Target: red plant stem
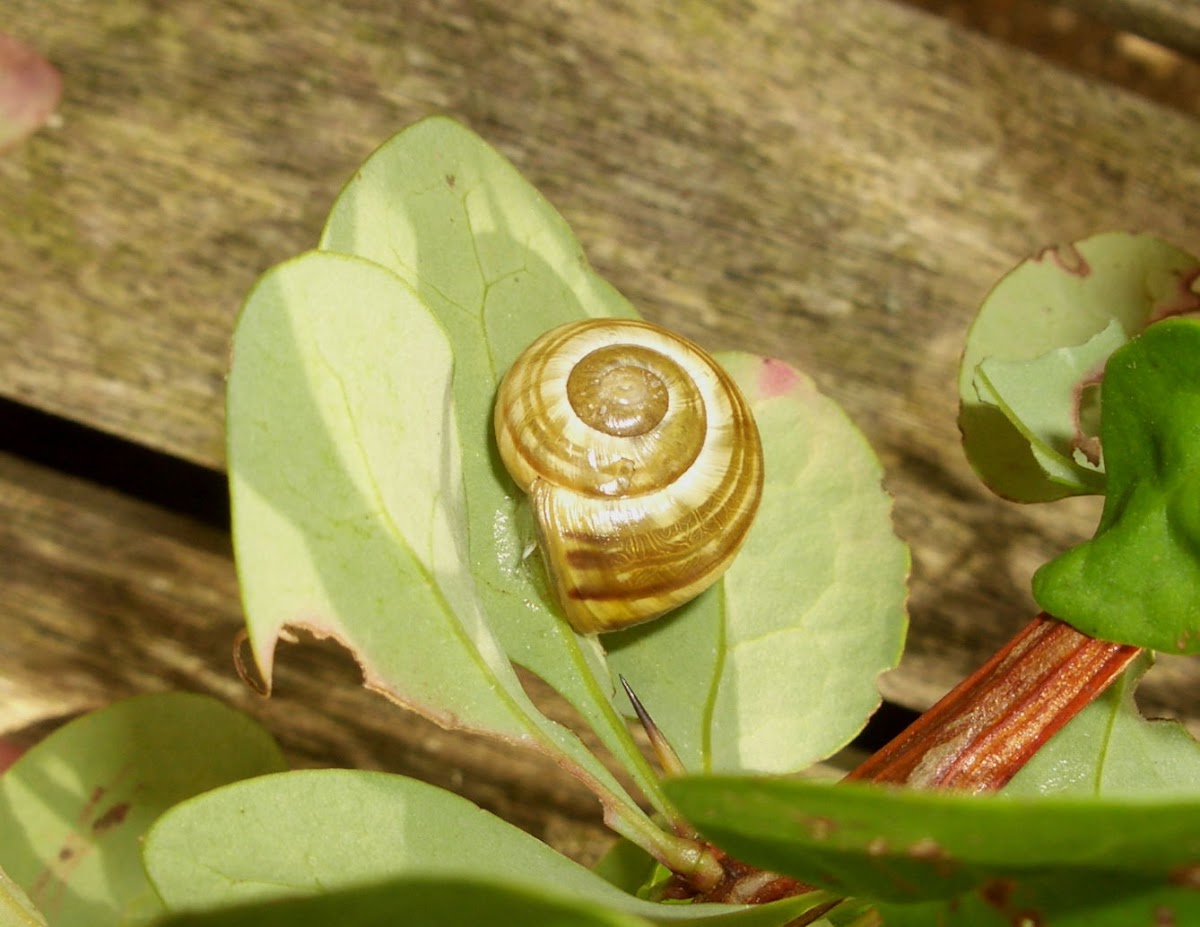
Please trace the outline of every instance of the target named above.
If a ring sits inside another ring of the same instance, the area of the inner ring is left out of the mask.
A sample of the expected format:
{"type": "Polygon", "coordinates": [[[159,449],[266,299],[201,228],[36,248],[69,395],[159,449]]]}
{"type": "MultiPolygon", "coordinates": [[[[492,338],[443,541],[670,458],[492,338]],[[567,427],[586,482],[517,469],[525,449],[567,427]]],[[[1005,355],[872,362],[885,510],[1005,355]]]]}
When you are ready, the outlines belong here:
{"type": "Polygon", "coordinates": [[[977,793],[1001,789],[1048,739],[1115,680],[1140,652],[1140,648],[1099,641],[1043,613],[1034,619],[1004,647],[893,740],[845,777],[922,788],[953,788],[977,793]]]}
{"type": "MultiPolygon", "coordinates": [[[[931,789],[955,789],[978,793],[998,790],[1014,776],[1047,740],[1110,685],[1140,653],[1140,648],[1097,640],[1043,613],[1036,617],[986,663],[920,716],[914,723],[845,778],[931,789]]],[[[802,882],[746,867],[718,852],[727,877],[709,894],[699,894],[677,875],[666,897],[759,902],[811,890],[802,882]],[[762,899],[753,894],[765,890],[762,899]]],[[[831,903],[795,920],[789,927],[809,924],[829,910],[831,903]]]]}

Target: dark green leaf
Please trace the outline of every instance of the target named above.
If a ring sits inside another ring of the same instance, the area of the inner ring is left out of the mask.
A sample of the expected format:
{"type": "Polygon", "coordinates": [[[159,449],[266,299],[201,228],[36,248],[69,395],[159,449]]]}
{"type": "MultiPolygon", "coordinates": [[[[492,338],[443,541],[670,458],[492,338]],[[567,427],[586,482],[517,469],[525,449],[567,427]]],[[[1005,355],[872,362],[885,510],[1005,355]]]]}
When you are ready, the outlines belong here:
{"type": "Polygon", "coordinates": [[[1095,537],[1042,567],[1034,577],[1034,596],[1043,609],[1097,638],[1179,653],[1200,653],[1200,321],[1178,318],[1155,324],[1109,359],[1103,381],[1101,434],[1108,476],[1104,510],[1095,537]]]}
{"type": "Polygon", "coordinates": [[[1121,878],[1148,889],[1179,884],[1200,874],[1200,798],[1172,801],[1133,800],[1026,799],[898,790],[858,783],[824,784],[801,780],[718,777],[675,780],[667,784],[668,792],[702,833],[738,858],[846,894],[879,900],[915,901],[947,898],[997,882],[1032,885],[1039,879],[1061,891],[1082,891],[1099,881],[1121,878]]]}

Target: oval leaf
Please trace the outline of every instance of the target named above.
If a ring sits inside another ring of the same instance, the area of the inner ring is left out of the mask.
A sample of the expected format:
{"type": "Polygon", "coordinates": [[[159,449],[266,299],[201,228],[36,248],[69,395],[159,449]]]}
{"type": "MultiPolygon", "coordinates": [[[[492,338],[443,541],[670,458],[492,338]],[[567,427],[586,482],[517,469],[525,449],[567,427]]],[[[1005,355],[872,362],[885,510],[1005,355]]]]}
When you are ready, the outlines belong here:
{"type": "Polygon", "coordinates": [[[461,456],[450,385],[453,360],[445,334],[409,286],[383,267],[345,255],[313,251],[265,274],[247,300],[235,334],[235,354],[228,387],[228,458],[238,570],[252,649],[269,687],[276,644],[285,627],[300,628],[341,641],[358,659],[368,686],[445,726],[479,731],[551,752],[588,783],[609,806],[619,801],[631,815],[642,815],[608,771],[570,732],[541,715],[528,699],[480,610],[463,535],[465,520],[461,456]]]}
{"type": "Polygon", "coordinates": [[[787,923],[813,901],[799,898],[757,909],[715,905],[680,906],[658,905],[632,897],[532,837],[456,795],[418,781],[388,774],[347,770],[313,770],[256,779],[198,797],[166,813],[146,837],[145,863],[152,882],[172,912],[199,911],[221,906],[325,892],[402,877],[493,881],[519,891],[539,892],[544,885],[588,904],[664,922],[691,920],[762,927],[787,923]]]}
{"type": "Polygon", "coordinates": [[[1045,501],[1099,488],[1094,469],[1075,460],[1070,444],[1075,432],[1063,435],[1061,422],[1074,420],[1080,384],[1098,371],[1083,368],[1073,383],[1056,363],[1029,366],[1017,384],[1037,405],[1038,412],[1015,423],[1004,414],[1021,405],[1020,395],[996,395],[995,384],[981,388],[977,379],[982,362],[1027,363],[1061,349],[1082,346],[1116,320],[1128,339],[1157,319],[1200,310],[1200,298],[1194,288],[1200,269],[1197,259],[1152,236],[1108,232],[1070,245],[1047,248],[1006,275],[986,298],[968,334],[959,374],[960,408],[959,422],[968,459],[982,480],[999,495],[1021,501],[1045,501]],[[1037,435],[1036,445],[1055,449],[1048,476],[1024,432],[1037,435]]]}
{"type": "MultiPolygon", "coordinates": [[[[907,553],[892,533],[877,462],[854,427],[798,373],[780,365],[730,357],[744,373],[742,388],[763,403],[756,412],[768,451],[768,500],[761,510],[774,512],[775,527],[756,528],[731,577],[666,621],[602,639],[618,672],[627,673],[688,766],[698,769],[798,769],[833,752],[855,735],[878,702],[873,676],[894,664],[902,647],[907,553]],[[780,649],[765,642],[776,631],[791,645],[780,649]],[[800,525],[799,543],[778,541],[800,525]],[[796,588],[797,562],[803,563],[803,591],[796,588]],[[728,583],[746,577],[731,600],[728,583]],[[799,477],[799,460],[813,464],[799,477]]],[[[597,663],[596,642],[575,636],[551,605],[536,559],[526,557],[532,536],[526,504],[503,473],[489,436],[485,453],[478,436],[490,433],[494,386],[515,355],[546,328],[587,315],[634,315],[631,307],[590,271],[567,225],[507,161],[473,134],[446,119],[428,119],[383,145],[349,184],[332,211],[321,246],[378,260],[409,280],[442,320],[455,347],[455,397],[463,441],[472,558],[488,617],[510,657],[545,678],[580,710],[653,797],[656,792],[608,702],[615,688],[597,663]]]]}
{"type": "Polygon", "coordinates": [[[1083,800],[1063,798],[1022,799],[894,789],[858,783],[823,784],[812,781],[723,777],[682,779],[667,783],[668,792],[703,834],[740,859],[849,895],[878,900],[909,901],[950,897],[1003,879],[1009,885],[1045,886],[1054,891],[1083,892],[1108,879],[1120,878],[1144,887],[1168,888],[1200,869],[1200,800],[1083,800]]]}
{"type": "Polygon", "coordinates": [[[718,355],[746,395],[758,423],[764,447],[766,478],[761,509],[744,547],[720,586],[694,607],[686,607],[673,617],[605,638],[613,668],[623,674],[689,769],[708,771],[795,771],[831,754],[853,738],[880,702],[875,677],[898,662],[906,629],[908,550],[891,530],[891,499],[881,487],[882,468],[863,437],[836,403],[819,393],[810,378],[781,362],[739,353],[718,355]]]}
{"type": "Polygon", "coordinates": [[[147,827],[166,809],[188,797],[230,782],[283,769],[286,765],[276,743],[255,722],[206,696],[175,694],[137,697],[84,716],[59,729],[29,751],[0,777],[0,864],[56,927],[99,927],[150,918],[161,908],[140,864],[140,840],[147,827]]]}
{"type": "Polygon", "coordinates": [[[334,204],[321,240],[322,249],[360,256],[387,268],[410,284],[447,332],[454,354],[453,397],[461,445],[466,518],[458,530],[466,532],[470,566],[487,620],[509,658],[542,677],[576,707],[661,811],[667,809],[654,777],[612,703],[614,691],[595,640],[577,637],[552,603],[536,557],[528,558],[532,534],[525,501],[505,473],[492,439],[492,409],[497,383],[518,353],[548,328],[588,316],[637,316],[630,304],[591,270],[565,221],[505,158],[470,131],[449,119],[434,117],[410,126],[379,148],[358,171],[334,204]]]}

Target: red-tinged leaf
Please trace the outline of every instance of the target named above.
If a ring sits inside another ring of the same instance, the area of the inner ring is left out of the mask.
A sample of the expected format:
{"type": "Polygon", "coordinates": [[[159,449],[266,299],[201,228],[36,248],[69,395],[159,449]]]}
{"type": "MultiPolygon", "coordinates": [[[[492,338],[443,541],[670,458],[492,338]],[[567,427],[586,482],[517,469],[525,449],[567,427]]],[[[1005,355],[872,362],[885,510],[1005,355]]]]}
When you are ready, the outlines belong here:
{"type": "Polygon", "coordinates": [[[15,147],[44,125],[58,104],[62,91],[62,80],[57,70],[31,47],[12,36],[0,32],[0,154],[15,147]]]}

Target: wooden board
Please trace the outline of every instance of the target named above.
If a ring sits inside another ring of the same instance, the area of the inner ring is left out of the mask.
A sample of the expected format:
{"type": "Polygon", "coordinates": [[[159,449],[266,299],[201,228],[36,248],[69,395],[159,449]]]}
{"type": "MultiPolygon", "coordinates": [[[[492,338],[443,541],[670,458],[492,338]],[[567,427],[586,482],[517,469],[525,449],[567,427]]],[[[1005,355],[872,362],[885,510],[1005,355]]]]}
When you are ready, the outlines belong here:
{"type": "Polygon", "coordinates": [[[1195,0],[1059,0],[1063,5],[1106,21],[1118,28],[1194,57],[1200,57],[1200,3],[1195,0]]]}
{"type": "MultiPolygon", "coordinates": [[[[416,777],[462,794],[583,862],[593,862],[612,840],[601,824],[599,802],[547,759],[481,738],[444,730],[364,689],[355,663],[338,647],[307,642],[281,649],[274,696],[264,700],[242,683],[235,671],[231,652],[242,619],[226,535],[136,501],[0,454],[0,588],[5,592],[0,617],[0,738],[32,728],[44,733],[48,724],[136,693],[171,690],[205,692],[258,718],[280,742],[293,765],[380,769],[416,777]]],[[[568,714],[545,687],[533,681],[533,697],[560,721],[568,714]]]]}
{"type": "Polygon", "coordinates": [[[913,546],[912,644],[905,668],[885,682],[888,696],[916,708],[928,704],[1031,617],[1028,577],[1040,562],[1090,533],[1096,509],[1086,501],[1030,510],[995,501],[977,484],[962,459],[954,424],[954,367],[973,308],[1001,272],[1040,245],[1114,227],[1152,229],[1195,251],[1200,122],[1055,70],[1040,60],[883,0],[666,6],[628,2],[578,7],[546,2],[359,4],[208,2],[71,4],[63,0],[8,0],[6,29],[33,39],[62,70],[67,84],[60,124],[0,163],[0,394],[210,467],[222,465],[222,389],[230,329],[241,297],[262,269],[311,245],[336,189],[371,149],[399,127],[432,111],[455,113],[506,152],[569,218],[598,268],[652,317],[717,349],[739,348],[778,355],[807,368],[864,429],[886,465],[900,532],[913,546]]]}

